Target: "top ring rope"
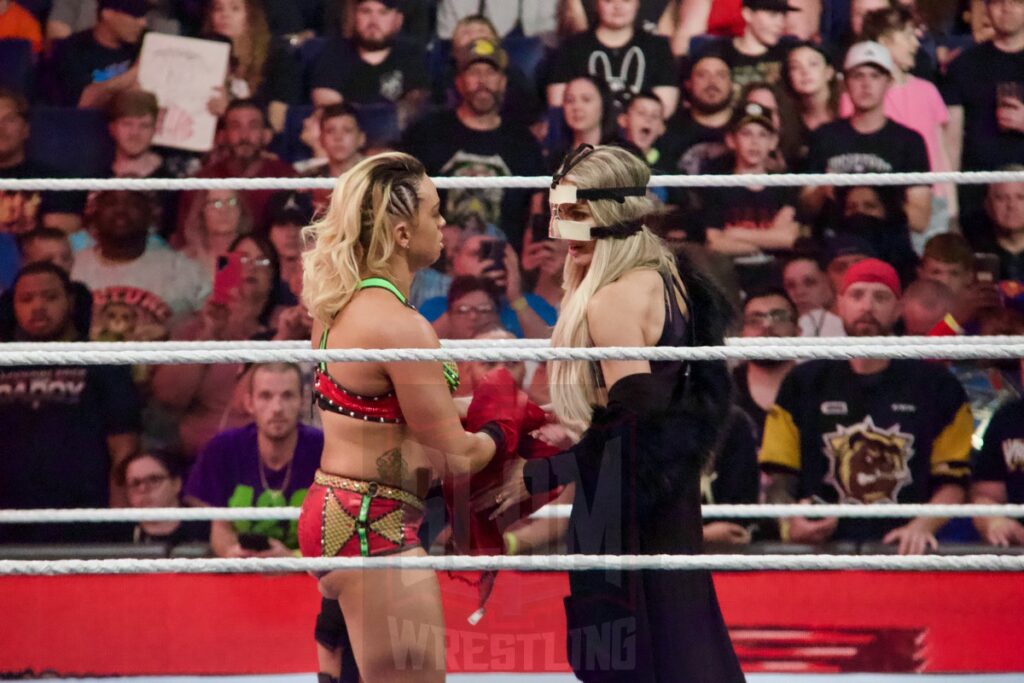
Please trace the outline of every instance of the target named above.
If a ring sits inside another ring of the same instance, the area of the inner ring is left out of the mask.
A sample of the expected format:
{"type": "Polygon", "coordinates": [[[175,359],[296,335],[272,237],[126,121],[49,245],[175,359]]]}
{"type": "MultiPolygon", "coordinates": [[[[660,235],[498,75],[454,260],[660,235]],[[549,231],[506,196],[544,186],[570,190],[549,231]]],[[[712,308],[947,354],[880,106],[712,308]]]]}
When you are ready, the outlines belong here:
{"type": "MultiPolygon", "coordinates": [[[[27,352],[31,351],[58,352],[92,351],[116,353],[126,351],[213,350],[259,349],[264,350],[311,350],[310,344],[306,341],[175,341],[153,342],[8,342],[0,345],[0,355],[12,351],[27,352]]],[[[914,347],[924,344],[947,346],[969,346],[978,343],[979,337],[965,336],[931,337],[908,336],[904,337],[840,337],[828,338],[810,337],[772,338],[772,346],[815,347],[827,344],[839,346],[858,346],[864,344],[882,343],[889,346],[901,346],[914,347]]],[[[443,348],[463,349],[484,348],[552,348],[549,339],[444,340],[440,341],[443,348]]],[[[997,345],[1024,343],[1024,335],[993,335],[981,338],[986,344],[997,345]]],[[[764,345],[765,338],[732,337],[725,339],[725,345],[739,347],[764,345]]]]}
{"type": "MultiPolygon", "coordinates": [[[[986,184],[1002,182],[1024,182],[1024,171],[974,171],[970,172],[946,172],[831,174],[672,175],[653,175],[648,184],[652,187],[738,187],[757,186],[780,187],[815,186],[872,186],[954,184],[986,184]]],[[[336,182],[333,178],[188,178],[181,179],[96,178],[36,178],[32,179],[0,179],[0,191],[49,191],[116,190],[155,191],[204,190],[270,190],[333,189],[336,182]]],[[[438,189],[548,189],[552,183],[549,176],[509,176],[505,177],[438,177],[433,179],[438,189]]]]}
{"type": "Polygon", "coordinates": [[[50,350],[43,344],[30,350],[6,350],[0,344],[0,366],[33,365],[190,364],[296,362],[366,362],[483,361],[488,362],[572,360],[596,361],[614,359],[666,361],[836,359],[873,358],[902,359],[975,359],[1024,358],[1024,337],[1005,343],[990,343],[980,336],[969,343],[953,344],[927,341],[914,345],[889,343],[886,337],[869,344],[862,341],[840,345],[825,339],[816,345],[790,345],[773,342],[750,346],[662,347],[507,347],[380,349],[296,349],[222,348],[204,349],[176,348],[163,351],[158,343],[148,348],[133,348],[117,352],[88,350],[89,344],[81,344],[82,348],[50,350]]]}

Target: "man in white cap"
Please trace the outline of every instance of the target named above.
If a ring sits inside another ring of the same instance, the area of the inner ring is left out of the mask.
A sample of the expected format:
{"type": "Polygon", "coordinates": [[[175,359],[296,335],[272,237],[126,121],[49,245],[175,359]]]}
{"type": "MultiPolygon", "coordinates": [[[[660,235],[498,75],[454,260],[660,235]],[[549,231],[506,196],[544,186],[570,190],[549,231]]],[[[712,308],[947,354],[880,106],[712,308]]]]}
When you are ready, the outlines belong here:
{"type": "MultiPolygon", "coordinates": [[[[925,142],[918,133],[887,118],[884,111],[885,94],[892,83],[895,66],[888,50],[877,42],[865,41],[854,44],[849,50],[844,63],[845,84],[854,110],[850,117],[821,126],[812,134],[807,171],[811,173],[879,173],[922,172],[930,169],[925,142]]],[[[931,192],[929,186],[897,187],[889,191],[904,193],[902,205],[910,229],[923,230],[929,225],[931,207],[931,192]]],[[[807,187],[800,193],[805,209],[813,215],[818,215],[832,196],[832,187],[807,187]]]]}

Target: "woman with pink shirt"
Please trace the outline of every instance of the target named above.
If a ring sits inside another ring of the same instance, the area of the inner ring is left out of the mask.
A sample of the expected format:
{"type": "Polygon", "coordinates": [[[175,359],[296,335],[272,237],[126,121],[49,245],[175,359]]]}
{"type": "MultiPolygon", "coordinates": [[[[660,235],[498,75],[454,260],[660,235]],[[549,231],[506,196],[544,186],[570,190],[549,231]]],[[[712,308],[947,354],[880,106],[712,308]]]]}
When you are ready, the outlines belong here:
{"type": "MultiPolygon", "coordinates": [[[[936,86],[932,82],[910,75],[919,46],[914,19],[910,11],[900,6],[893,8],[873,11],[865,14],[862,35],[864,39],[878,42],[890,51],[896,70],[893,74],[893,83],[886,94],[884,108],[886,117],[919,133],[925,140],[931,171],[940,172],[952,170],[946,139],[949,116],[946,106],[936,86]]],[[[948,231],[958,214],[955,189],[950,183],[934,186],[931,219],[928,231],[911,235],[915,249],[920,254],[925,243],[932,235],[948,231]]],[[[844,94],[840,104],[840,116],[847,117],[852,113],[853,107],[848,95],[844,94]]]]}

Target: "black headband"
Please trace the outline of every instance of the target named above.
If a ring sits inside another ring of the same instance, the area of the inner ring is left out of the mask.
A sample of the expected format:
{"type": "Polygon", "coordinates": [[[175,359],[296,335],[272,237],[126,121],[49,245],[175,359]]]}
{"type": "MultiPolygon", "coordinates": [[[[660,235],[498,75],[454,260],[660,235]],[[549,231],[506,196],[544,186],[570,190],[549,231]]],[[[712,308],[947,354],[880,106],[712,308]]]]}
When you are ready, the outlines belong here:
{"type": "MultiPolygon", "coordinates": [[[[622,204],[627,197],[644,197],[647,193],[647,187],[614,187],[608,188],[576,189],[576,197],[581,200],[599,200],[603,199],[612,200],[622,204]]],[[[594,145],[582,144],[567,154],[559,170],[553,175],[551,189],[555,188],[570,172],[579,163],[595,151],[594,145]]]]}

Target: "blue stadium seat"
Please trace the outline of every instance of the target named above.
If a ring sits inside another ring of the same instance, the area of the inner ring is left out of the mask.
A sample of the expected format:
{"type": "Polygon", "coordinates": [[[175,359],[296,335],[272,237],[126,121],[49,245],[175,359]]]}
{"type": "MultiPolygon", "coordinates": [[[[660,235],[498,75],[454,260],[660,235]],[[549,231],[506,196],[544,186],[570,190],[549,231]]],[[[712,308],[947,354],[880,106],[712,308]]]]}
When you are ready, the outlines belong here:
{"type": "Polygon", "coordinates": [[[311,90],[313,70],[327,43],[328,39],[323,37],[313,37],[301,44],[294,52],[295,57],[297,58],[301,66],[303,77],[304,91],[308,94],[311,90]]]}
{"type": "Polygon", "coordinates": [[[536,83],[538,68],[545,56],[547,50],[539,37],[531,37],[518,36],[514,37],[506,37],[502,44],[508,55],[511,62],[515,64],[531,79],[531,83],[536,83]]]}
{"type": "Polygon", "coordinates": [[[290,105],[288,109],[283,131],[275,137],[270,146],[270,150],[276,154],[283,160],[289,163],[293,163],[307,159],[311,156],[311,151],[300,139],[304,120],[313,112],[314,107],[310,105],[290,105]]]}
{"type": "Polygon", "coordinates": [[[107,120],[103,111],[94,109],[80,109],[69,107],[34,107],[30,113],[31,132],[27,147],[27,158],[69,176],[86,177],[103,177],[109,174],[115,146],[107,131],[107,120]]]}
{"type": "Polygon", "coordinates": [[[391,146],[399,140],[401,133],[398,123],[397,107],[392,103],[386,101],[381,103],[363,104],[356,106],[360,126],[366,135],[368,147],[391,146]]]}
{"type": "Polygon", "coordinates": [[[0,86],[28,95],[31,91],[34,65],[30,42],[22,39],[7,39],[0,41],[0,86]]]}

